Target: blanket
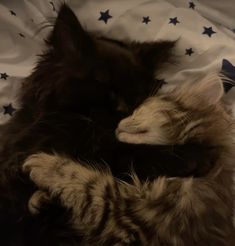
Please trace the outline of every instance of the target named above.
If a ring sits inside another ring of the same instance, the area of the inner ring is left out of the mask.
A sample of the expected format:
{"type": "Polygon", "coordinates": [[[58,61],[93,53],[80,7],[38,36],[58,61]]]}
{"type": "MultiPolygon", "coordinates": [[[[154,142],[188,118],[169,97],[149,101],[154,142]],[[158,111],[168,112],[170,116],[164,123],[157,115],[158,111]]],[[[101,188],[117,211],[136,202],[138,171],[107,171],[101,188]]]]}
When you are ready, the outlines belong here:
{"type": "MultiPolygon", "coordinates": [[[[156,76],[165,81],[165,86],[176,84],[195,75],[202,75],[214,72],[224,72],[230,79],[235,80],[235,5],[233,0],[216,1],[204,0],[114,0],[71,0],[67,2],[78,16],[84,28],[90,31],[100,32],[104,35],[117,39],[145,41],[162,40],[177,40],[176,53],[179,63],[169,65],[156,76]]],[[[17,92],[21,85],[22,80],[31,73],[37,59],[36,54],[41,53],[44,47],[44,40],[51,28],[42,28],[56,16],[61,2],[60,0],[10,0],[0,0],[0,124],[4,123],[12,116],[19,106],[17,100],[17,92]]],[[[230,83],[225,83],[225,97],[231,104],[235,104],[235,90],[230,83]]]]}

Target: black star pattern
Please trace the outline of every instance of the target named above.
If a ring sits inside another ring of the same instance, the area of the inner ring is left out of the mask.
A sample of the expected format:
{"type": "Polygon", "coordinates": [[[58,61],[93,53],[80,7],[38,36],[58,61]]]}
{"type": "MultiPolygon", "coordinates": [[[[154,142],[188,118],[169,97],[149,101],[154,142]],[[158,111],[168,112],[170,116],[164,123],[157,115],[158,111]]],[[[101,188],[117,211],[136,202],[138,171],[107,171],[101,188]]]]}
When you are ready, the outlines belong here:
{"type": "Polygon", "coordinates": [[[12,116],[13,112],[17,110],[12,106],[11,102],[9,105],[5,106],[3,106],[4,110],[3,114],[5,115],[6,114],[10,114],[8,115],[12,116]]]}
{"type": "Polygon", "coordinates": [[[202,34],[208,35],[210,37],[217,32],[213,31],[212,27],[205,27],[204,25],[204,32],[202,34]]]}
{"type": "Polygon", "coordinates": [[[196,5],[195,6],[194,2],[189,2],[189,8],[195,9],[196,5]]]}
{"type": "Polygon", "coordinates": [[[54,4],[52,1],[48,2],[52,5],[53,11],[56,11],[54,4]]]}
{"type": "Polygon", "coordinates": [[[177,18],[178,17],[173,17],[175,18],[170,18],[169,24],[172,24],[177,25],[175,24],[180,23],[177,18]]]}
{"type": "Polygon", "coordinates": [[[25,37],[22,33],[18,33],[20,37],[25,38],[25,37]]]}
{"type": "Polygon", "coordinates": [[[16,13],[12,10],[10,10],[11,15],[16,16],[16,13]]]}
{"type": "Polygon", "coordinates": [[[98,20],[100,21],[104,21],[106,25],[108,21],[108,20],[112,18],[113,17],[109,14],[109,10],[107,10],[104,12],[100,11],[100,15],[101,15],[98,20]]]}
{"type": "Polygon", "coordinates": [[[192,48],[189,48],[184,51],[186,51],[185,55],[187,55],[191,56],[194,52],[192,48]]]}
{"type": "Polygon", "coordinates": [[[8,76],[9,77],[10,76],[5,73],[0,73],[1,78],[0,76],[0,78],[6,80],[8,76]]]}
{"type": "Polygon", "coordinates": [[[143,19],[142,23],[148,24],[151,20],[149,16],[145,16],[147,17],[143,17],[143,19]]]}

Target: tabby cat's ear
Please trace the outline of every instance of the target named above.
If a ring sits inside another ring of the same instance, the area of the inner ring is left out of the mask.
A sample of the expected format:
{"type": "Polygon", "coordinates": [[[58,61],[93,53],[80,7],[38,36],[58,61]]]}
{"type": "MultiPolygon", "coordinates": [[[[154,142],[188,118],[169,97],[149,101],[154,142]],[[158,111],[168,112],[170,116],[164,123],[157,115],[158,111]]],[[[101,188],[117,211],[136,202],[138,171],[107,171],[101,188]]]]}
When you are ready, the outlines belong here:
{"type": "Polygon", "coordinates": [[[192,90],[210,105],[212,105],[217,103],[220,101],[224,94],[223,82],[219,75],[215,74],[210,74],[212,75],[209,75],[195,83],[191,89],[192,90]]]}
{"type": "Polygon", "coordinates": [[[171,58],[173,57],[173,48],[175,47],[176,41],[159,41],[157,42],[147,42],[141,43],[135,42],[130,45],[131,48],[136,55],[148,69],[152,69],[154,70],[159,68],[163,63],[167,62],[171,62],[171,58]]]}
{"type": "Polygon", "coordinates": [[[81,54],[89,50],[91,44],[92,46],[92,40],[88,33],[84,31],[81,25],[73,11],[65,4],[63,4],[60,9],[57,18],[55,22],[54,28],[49,38],[48,43],[53,46],[56,51],[62,55],[69,57],[70,56],[81,54]]]}

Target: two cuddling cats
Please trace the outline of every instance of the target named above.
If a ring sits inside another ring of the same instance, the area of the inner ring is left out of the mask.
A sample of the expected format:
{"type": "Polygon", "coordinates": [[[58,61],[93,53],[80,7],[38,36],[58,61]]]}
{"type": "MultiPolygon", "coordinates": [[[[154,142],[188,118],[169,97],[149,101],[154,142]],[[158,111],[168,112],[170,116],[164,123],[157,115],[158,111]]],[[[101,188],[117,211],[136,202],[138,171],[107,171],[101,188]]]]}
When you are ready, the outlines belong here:
{"type": "Polygon", "coordinates": [[[93,36],[84,31],[73,13],[66,5],[62,5],[52,33],[48,40],[48,50],[41,58],[35,70],[25,83],[21,93],[21,108],[5,127],[2,138],[0,164],[0,223],[2,234],[0,239],[1,245],[171,245],[228,245],[233,232],[232,218],[233,196],[231,184],[234,159],[234,147],[232,135],[233,125],[232,119],[221,103],[223,92],[222,83],[216,75],[195,81],[193,85],[186,82],[171,92],[147,98],[150,93],[158,86],[154,79],[154,72],[163,63],[170,59],[173,42],[130,44],[93,36]],[[131,181],[123,174],[131,171],[131,164],[138,175],[132,174],[131,181]],[[102,161],[107,163],[110,169],[98,166],[102,161]],[[36,185],[31,184],[27,173],[36,185]],[[116,177],[129,180],[129,182],[122,181],[116,177]],[[28,200],[30,210],[35,216],[28,211],[28,200]]]}

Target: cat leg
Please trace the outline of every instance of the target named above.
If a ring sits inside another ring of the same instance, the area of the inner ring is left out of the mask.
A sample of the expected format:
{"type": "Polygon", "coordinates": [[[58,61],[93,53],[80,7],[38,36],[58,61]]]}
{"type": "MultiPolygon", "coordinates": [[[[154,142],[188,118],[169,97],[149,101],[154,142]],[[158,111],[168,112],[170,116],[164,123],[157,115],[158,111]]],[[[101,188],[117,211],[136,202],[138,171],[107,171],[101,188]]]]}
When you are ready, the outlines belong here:
{"type": "Polygon", "coordinates": [[[110,245],[105,243],[115,240],[116,243],[120,243],[127,244],[139,242],[143,245],[189,245],[189,239],[194,241],[194,245],[215,245],[226,246],[231,233],[232,228],[231,219],[232,213],[230,201],[230,192],[219,185],[217,180],[209,177],[203,178],[174,178],[168,179],[164,177],[157,178],[152,182],[142,183],[134,176],[132,184],[127,183],[116,180],[112,175],[107,172],[93,169],[56,155],[38,154],[30,157],[26,161],[24,165],[24,170],[29,172],[31,178],[40,188],[49,192],[52,197],[55,195],[59,198],[63,206],[72,210],[73,217],[71,218],[71,222],[78,231],[86,236],[88,241],[87,245],[110,245]],[[157,239],[161,243],[155,243],[157,239]],[[155,242],[151,244],[149,242],[155,242]]]}
{"type": "Polygon", "coordinates": [[[47,153],[38,153],[30,156],[25,162],[23,166],[23,171],[27,173],[28,172],[30,177],[35,184],[41,189],[50,192],[50,195],[55,196],[63,194],[71,189],[71,191],[84,184],[101,173],[96,171],[94,169],[83,166],[79,163],[62,157],[62,156],[46,154],[47,153]]]}
{"type": "MultiPolygon", "coordinates": [[[[117,186],[113,177],[106,171],[96,170],[93,168],[84,166],[79,163],[62,157],[57,155],[51,155],[44,153],[38,153],[30,156],[25,162],[23,166],[23,171],[28,172],[31,179],[38,187],[41,191],[36,192],[31,198],[29,202],[29,207],[31,212],[35,213],[50,195],[50,198],[57,197],[59,198],[63,206],[73,210],[75,220],[81,216],[85,223],[89,223],[89,216],[84,217],[81,213],[85,207],[89,205],[89,209],[103,208],[105,202],[103,197],[107,189],[109,189],[111,193],[109,196],[110,200],[115,195],[114,186],[116,189],[117,186]],[[47,191],[49,195],[45,195],[43,191],[47,191]]],[[[92,223],[92,218],[90,218],[92,223]]]]}
{"type": "Polygon", "coordinates": [[[29,172],[30,177],[35,183],[39,188],[50,191],[56,192],[56,189],[61,187],[60,186],[62,185],[62,181],[65,181],[65,174],[66,174],[68,170],[68,166],[64,167],[66,163],[67,160],[56,155],[51,155],[44,153],[41,153],[32,155],[28,158],[27,158],[23,166],[23,171],[25,172],[29,172]]]}
{"type": "MultiPolygon", "coordinates": [[[[119,228],[115,221],[113,210],[119,203],[121,208],[122,200],[129,196],[125,190],[120,190],[122,186],[108,171],[95,170],[94,168],[84,166],[77,162],[72,161],[57,155],[50,155],[42,153],[30,156],[25,162],[23,166],[23,170],[29,173],[30,177],[33,181],[40,189],[48,191],[51,197],[55,197],[59,198],[62,205],[66,208],[71,209],[72,213],[71,223],[79,232],[85,235],[89,245],[103,245],[110,240],[114,240],[116,245],[125,245],[135,242],[136,239],[134,235],[138,230],[137,226],[133,225],[126,217],[122,223],[130,224],[130,230],[126,230],[126,226],[119,228]],[[102,218],[106,217],[107,211],[111,217],[106,219],[102,223],[102,218]]],[[[44,194],[39,192],[30,199],[34,207],[40,208],[41,195],[44,194]]],[[[135,196],[138,194],[134,191],[130,193],[135,196]]]]}

